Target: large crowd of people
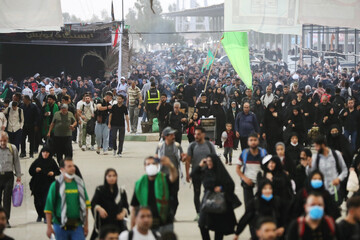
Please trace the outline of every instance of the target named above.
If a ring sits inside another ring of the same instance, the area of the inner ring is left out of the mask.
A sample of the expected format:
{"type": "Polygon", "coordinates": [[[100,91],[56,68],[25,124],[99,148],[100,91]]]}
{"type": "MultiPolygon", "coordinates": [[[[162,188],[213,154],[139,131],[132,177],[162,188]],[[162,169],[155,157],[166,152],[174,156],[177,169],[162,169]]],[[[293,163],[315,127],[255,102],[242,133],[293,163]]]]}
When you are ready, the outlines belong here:
{"type": "Polygon", "coordinates": [[[321,58],[311,66],[302,65],[294,72],[289,71],[283,61],[271,64],[261,60],[259,64],[252,66],[252,88],[246,87],[228,62],[215,61],[207,80],[207,71],[201,72],[205,53],[198,50],[172,48],[168,50],[136,53],[132,58],[132,70],[128,77],[105,79],[77,76],[61,73],[59,77],[36,75],[22,79],[7,78],[1,85],[0,140],[0,184],[1,204],[9,227],[11,196],[15,173],[17,183],[21,182],[20,159],[26,157],[35,158],[28,171],[32,178],[30,184],[39,221],[47,223],[46,235],[50,238],[54,234],[57,240],[68,239],[84,240],[89,232],[88,220],[90,208],[96,222],[90,239],[174,239],[174,220],[179,203],[178,196],[180,179],[193,183],[195,215],[202,239],[210,240],[209,231],[215,231],[215,240],[221,240],[226,235],[233,234],[236,240],[248,225],[252,239],[360,239],[360,193],[355,190],[353,196],[348,197],[347,185],[349,181],[358,186],[360,171],[360,158],[358,152],[360,145],[360,64],[354,69],[342,68],[335,58],[331,61],[321,58]],[[155,155],[144,159],[145,172],[135,184],[134,194],[128,203],[126,192],[117,185],[117,170],[109,169],[105,172],[104,184],[96,188],[94,196],[89,198],[80,170],[73,162],[73,144],[78,143],[81,150],[107,155],[112,152],[115,157],[122,157],[125,133],[140,134],[139,122],[144,132],[159,132],[159,143],[154,145],[155,155]],[[215,119],[214,134],[210,136],[202,125],[203,119],[215,119]],[[235,216],[234,211],[243,201],[246,211],[238,220],[235,216]],[[232,179],[225,165],[234,165],[239,179],[232,179]],[[243,196],[237,196],[234,191],[240,179],[243,196]],[[347,211],[343,220],[335,222],[340,216],[344,201],[347,211]],[[184,133],[190,144],[186,150],[181,146],[184,133]],[[241,156],[233,156],[233,150],[241,149],[241,156]],[[129,214],[131,222],[128,227],[125,220],[129,214]],[[203,200],[200,199],[202,186],[204,190],[203,200]],[[183,163],[186,172],[181,171],[183,163]]]}

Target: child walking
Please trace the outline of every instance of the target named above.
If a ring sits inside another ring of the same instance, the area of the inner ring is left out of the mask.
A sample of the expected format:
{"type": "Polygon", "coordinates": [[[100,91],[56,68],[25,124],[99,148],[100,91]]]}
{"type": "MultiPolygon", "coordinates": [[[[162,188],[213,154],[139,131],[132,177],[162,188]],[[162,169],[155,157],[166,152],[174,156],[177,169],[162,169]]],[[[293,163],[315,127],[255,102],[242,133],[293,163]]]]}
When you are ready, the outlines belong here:
{"type": "Polygon", "coordinates": [[[225,163],[231,165],[232,165],[232,159],[233,147],[234,143],[235,135],[232,129],[232,125],[231,123],[227,123],[226,126],[226,130],[224,133],[226,132],[227,137],[224,143],[224,156],[226,160],[225,163]]]}

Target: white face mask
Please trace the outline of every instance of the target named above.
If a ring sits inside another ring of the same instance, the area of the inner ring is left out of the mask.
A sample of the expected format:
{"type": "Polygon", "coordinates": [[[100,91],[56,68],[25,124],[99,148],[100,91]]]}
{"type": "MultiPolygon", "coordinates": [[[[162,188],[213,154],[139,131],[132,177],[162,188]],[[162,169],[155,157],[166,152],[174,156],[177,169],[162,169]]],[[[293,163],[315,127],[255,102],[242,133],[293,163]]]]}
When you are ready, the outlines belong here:
{"type": "Polygon", "coordinates": [[[149,164],[151,165],[148,165],[145,167],[146,173],[148,176],[155,176],[159,171],[158,165],[153,164],[149,164]]]}
{"type": "Polygon", "coordinates": [[[64,172],[65,177],[69,179],[74,179],[75,175],[76,174],[69,175],[71,174],[65,173],[64,172]]]}
{"type": "Polygon", "coordinates": [[[295,143],[290,142],[291,145],[295,147],[299,144],[298,143],[294,144],[295,143]]]}

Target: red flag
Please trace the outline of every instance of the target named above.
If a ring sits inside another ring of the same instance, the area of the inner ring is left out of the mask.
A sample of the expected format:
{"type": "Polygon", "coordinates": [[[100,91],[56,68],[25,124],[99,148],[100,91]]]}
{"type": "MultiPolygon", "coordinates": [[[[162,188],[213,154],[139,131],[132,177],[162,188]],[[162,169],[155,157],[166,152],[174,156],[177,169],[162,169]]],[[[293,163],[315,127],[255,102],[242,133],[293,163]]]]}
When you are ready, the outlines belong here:
{"type": "Polygon", "coordinates": [[[118,40],[119,27],[117,27],[115,34],[114,40],[113,47],[116,47],[118,40]]]}

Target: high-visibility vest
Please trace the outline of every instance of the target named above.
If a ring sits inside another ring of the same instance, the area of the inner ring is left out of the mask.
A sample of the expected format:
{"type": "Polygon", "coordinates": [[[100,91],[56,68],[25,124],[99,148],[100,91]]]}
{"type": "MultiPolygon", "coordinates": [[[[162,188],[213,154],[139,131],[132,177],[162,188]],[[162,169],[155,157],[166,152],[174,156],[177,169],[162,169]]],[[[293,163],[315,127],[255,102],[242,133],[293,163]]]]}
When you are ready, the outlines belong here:
{"type": "Polygon", "coordinates": [[[158,104],[160,100],[160,94],[159,90],[153,91],[156,89],[151,89],[147,91],[148,98],[147,99],[147,103],[150,104],[158,104]]]}

